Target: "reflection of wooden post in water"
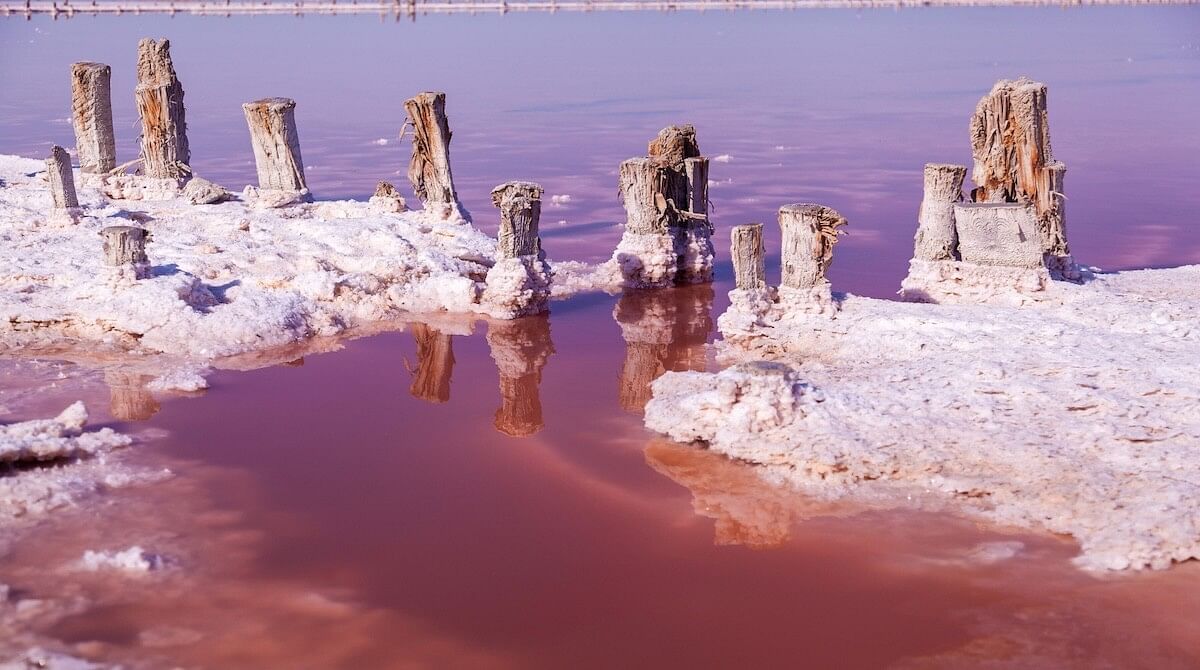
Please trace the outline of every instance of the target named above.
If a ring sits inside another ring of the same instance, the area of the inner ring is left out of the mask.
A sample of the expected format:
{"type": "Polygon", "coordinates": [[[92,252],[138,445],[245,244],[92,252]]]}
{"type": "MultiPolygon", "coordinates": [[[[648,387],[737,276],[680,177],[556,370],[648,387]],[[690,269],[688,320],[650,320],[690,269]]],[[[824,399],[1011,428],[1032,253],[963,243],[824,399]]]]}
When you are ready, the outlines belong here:
{"type": "Polygon", "coordinates": [[[145,387],[152,377],[108,369],[105,373],[105,380],[110,390],[110,412],[114,418],[123,421],[146,421],[159,411],[160,407],[159,403],[145,387]]]}
{"type": "Polygon", "coordinates": [[[494,424],[498,431],[510,436],[527,436],[536,433],[544,426],[539,389],[542,371],[550,355],[554,353],[548,315],[540,314],[507,321],[496,321],[489,324],[486,338],[499,373],[501,406],[496,412],[494,424]]]}
{"type": "Polygon", "coordinates": [[[442,403],[449,400],[452,371],[455,361],[453,353],[451,336],[421,323],[414,323],[410,329],[417,347],[417,364],[410,387],[410,394],[414,397],[431,403],[442,403]]]}
{"type": "Polygon", "coordinates": [[[633,291],[624,293],[614,309],[614,318],[620,326],[627,347],[618,384],[618,395],[621,408],[631,412],[641,412],[651,396],[650,384],[666,371],[705,370],[707,363],[707,339],[713,327],[712,310],[713,291],[711,285],[700,284],[652,291],[633,291]]]}

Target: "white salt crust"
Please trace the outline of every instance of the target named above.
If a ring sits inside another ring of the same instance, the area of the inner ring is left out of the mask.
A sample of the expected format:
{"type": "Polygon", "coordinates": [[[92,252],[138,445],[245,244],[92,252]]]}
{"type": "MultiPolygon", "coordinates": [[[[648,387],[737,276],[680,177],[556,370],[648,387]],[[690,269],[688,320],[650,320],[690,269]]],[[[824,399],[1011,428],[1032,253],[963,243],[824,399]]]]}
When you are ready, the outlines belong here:
{"type": "MultiPolygon", "coordinates": [[[[1073,535],[1083,547],[1076,564],[1091,569],[1165,568],[1174,562],[1200,557],[1200,403],[1200,266],[1096,275],[1084,284],[1048,282],[1031,301],[1020,290],[997,291],[991,274],[984,281],[989,304],[919,304],[843,296],[834,309],[817,298],[804,310],[801,296],[776,296],[770,291],[732,291],[730,309],[719,318],[721,358],[731,363],[768,359],[780,362],[741,363],[719,373],[668,373],[654,383],[654,398],[646,408],[646,426],[680,441],[702,440],[717,452],[763,466],[812,495],[823,497],[891,498],[896,504],[949,505],[997,522],[1073,535]]],[[[932,288],[946,295],[970,293],[959,279],[932,288]]]]}
{"type": "MultiPolygon", "coordinates": [[[[422,211],[398,211],[357,201],[303,202],[307,194],[280,200],[249,188],[239,200],[194,206],[173,183],[130,176],[111,178],[103,184],[78,177],[81,212],[75,218],[52,215],[42,161],[0,155],[0,349],[47,348],[71,342],[97,343],[197,359],[209,359],[277,347],[416,312],[478,313],[507,319],[544,307],[550,277],[544,263],[531,270],[496,266],[496,242],[460,220],[422,211]],[[146,250],[152,266],[150,278],[134,282],[132,273],[104,267],[99,231],[108,225],[141,225],[152,233],[146,250]]],[[[611,273],[588,270],[591,279],[569,281],[574,292],[611,286],[611,273]]],[[[560,298],[573,291],[555,291],[560,298]]]]}

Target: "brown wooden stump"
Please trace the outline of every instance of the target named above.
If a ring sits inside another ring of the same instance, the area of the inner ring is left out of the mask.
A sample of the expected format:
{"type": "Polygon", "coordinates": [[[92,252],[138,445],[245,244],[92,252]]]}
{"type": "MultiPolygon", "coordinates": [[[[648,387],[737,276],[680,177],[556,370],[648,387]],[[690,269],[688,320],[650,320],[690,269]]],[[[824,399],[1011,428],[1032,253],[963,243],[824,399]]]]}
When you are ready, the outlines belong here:
{"type": "Polygon", "coordinates": [[[262,99],[242,105],[250,133],[260,188],[287,191],[301,191],[307,188],[297,129],[294,115],[295,101],[288,98],[275,97],[262,99]]]}
{"type": "Polygon", "coordinates": [[[684,160],[684,170],[687,182],[688,194],[686,205],[688,211],[697,216],[702,217],[707,221],[708,211],[708,188],[709,160],[704,157],[693,157],[684,160]]]}
{"type": "Polygon", "coordinates": [[[962,200],[961,188],[966,174],[966,166],[930,163],[925,166],[923,199],[920,207],[918,228],[915,239],[914,258],[933,261],[958,259],[957,248],[958,243],[954,215],[954,204],[962,200]]]}
{"type": "Polygon", "coordinates": [[[731,231],[731,255],[735,276],[735,288],[743,290],[752,290],[763,289],[767,287],[765,276],[763,232],[763,223],[734,226],[731,231]]]}
{"type": "Polygon", "coordinates": [[[132,226],[111,226],[102,229],[100,233],[103,238],[103,249],[106,266],[114,268],[133,268],[135,278],[143,278],[149,275],[149,261],[145,251],[145,246],[149,238],[149,231],[143,228],[132,226]]]}
{"type": "Polygon", "coordinates": [[[156,40],[145,38],[138,44],[137,85],[135,91],[135,99],[142,126],[141,149],[142,171],[147,176],[157,178],[184,178],[190,174],[190,153],[186,130],[183,88],[176,76],[170,55],[168,39],[156,40]]]}
{"type": "Polygon", "coordinates": [[[511,181],[495,187],[491,192],[493,204],[500,209],[501,217],[498,233],[498,249],[501,258],[516,258],[524,256],[532,256],[543,257],[539,235],[542,189],[540,185],[531,182],[511,181]]]}
{"type": "Polygon", "coordinates": [[[779,211],[778,217],[782,232],[782,245],[781,249],[782,275],[781,285],[797,289],[809,289],[826,282],[825,274],[832,261],[833,249],[839,234],[839,228],[846,225],[846,219],[831,208],[811,203],[784,205],[779,211]]]}
{"type": "Polygon", "coordinates": [[[1001,80],[979,102],[969,124],[974,162],[972,200],[978,202],[1003,202],[1034,203],[1043,252],[1046,256],[1069,260],[1065,221],[1060,199],[1064,166],[1053,159],[1048,122],[1046,84],[1025,79],[1001,80]]]}
{"type": "Polygon", "coordinates": [[[449,154],[449,146],[452,136],[445,111],[445,92],[423,92],[404,102],[409,124],[413,126],[414,134],[408,176],[414,192],[427,208],[431,205],[444,208],[469,220],[467,213],[459,201],[452,177],[449,154]]]}
{"type": "Polygon", "coordinates": [[[622,202],[627,214],[626,231],[637,234],[668,234],[670,227],[679,225],[680,216],[674,194],[681,191],[686,193],[686,188],[680,189],[679,184],[683,182],[674,171],[649,158],[632,158],[621,163],[619,173],[619,190],[622,202]]]}
{"type": "Polygon", "coordinates": [[[677,170],[681,170],[685,159],[701,156],[699,149],[694,126],[690,124],[675,126],[670,126],[660,130],[657,136],[649,142],[647,155],[661,164],[671,167],[677,170]]]}
{"type": "Polygon", "coordinates": [[[111,104],[111,68],[107,64],[88,62],[78,62],[71,65],[73,125],[80,168],[83,173],[104,174],[116,168],[116,155],[111,104]]]}
{"type": "Polygon", "coordinates": [[[71,210],[79,207],[70,158],[69,154],[61,147],[56,145],[51,148],[50,156],[46,160],[47,173],[52,202],[54,210],[71,210]]]}

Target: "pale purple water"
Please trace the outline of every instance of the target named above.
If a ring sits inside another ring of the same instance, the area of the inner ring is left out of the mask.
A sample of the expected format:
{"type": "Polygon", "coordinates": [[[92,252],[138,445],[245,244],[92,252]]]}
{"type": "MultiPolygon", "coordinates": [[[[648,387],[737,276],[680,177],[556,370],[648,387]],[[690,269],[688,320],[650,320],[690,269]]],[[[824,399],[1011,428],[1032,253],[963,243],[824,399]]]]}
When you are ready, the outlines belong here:
{"type": "MultiPolygon", "coordinates": [[[[0,20],[0,152],[41,155],[50,143],[70,144],[68,64],[83,58],[111,63],[121,161],[137,153],[131,70],[139,36],[169,36],[184,88],[196,171],[235,189],[254,179],[240,102],[271,95],[294,96],[310,183],[318,197],[365,197],[382,178],[403,186],[408,147],[395,142],[404,98],[424,88],[447,90],[458,188],[483,229],[495,228],[489,188],[507,179],[532,179],[571,201],[543,210],[543,240],[552,258],[605,259],[620,235],[615,169],[665,124],[694,122],[711,165],[720,261],[717,286],[555,303],[550,317],[514,324],[520,333],[454,336],[450,375],[413,392],[424,365],[409,332],[351,341],[345,351],[252,372],[220,372],[203,396],[153,401],[115,427],[167,430],[135,456],[178,473],[163,485],[113,494],[105,505],[58,517],[0,559],[0,579],[28,598],[86,597],[91,605],[64,619],[32,626],[86,658],[162,667],[927,667],[1195,667],[1200,661],[1200,571],[1190,564],[1163,574],[1097,581],[1072,567],[1073,542],[924,513],[852,510],[789,496],[756,480],[753,469],[654,438],[639,427],[646,382],[668,369],[701,369],[728,283],[724,235],[737,222],[772,221],[780,204],[810,200],[836,207],[852,221],[831,273],[836,289],[884,297],[895,291],[909,259],[924,162],[968,162],[967,117],[996,78],[1026,75],[1048,82],[1055,156],[1068,164],[1069,223],[1075,255],[1084,262],[1112,269],[1200,262],[1196,182],[1200,174],[1200,12],[1193,8],[1157,7],[420,17],[415,25],[362,17],[247,18],[146,17],[0,20]],[[145,580],[44,572],[93,548],[123,548],[135,542],[175,553],[176,571],[145,580]],[[649,313],[665,314],[659,345],[624,341],[618,322],[649,313]],[[501,380],[491,355],[507,338],[525,358],[539,373],[501,380]],[[979,561],[981,543],[1022,542],[1011,560],[979,561]]],[[[54,403],[84,395],[101,422],[107,397],[63,385],[54,403]]]]}

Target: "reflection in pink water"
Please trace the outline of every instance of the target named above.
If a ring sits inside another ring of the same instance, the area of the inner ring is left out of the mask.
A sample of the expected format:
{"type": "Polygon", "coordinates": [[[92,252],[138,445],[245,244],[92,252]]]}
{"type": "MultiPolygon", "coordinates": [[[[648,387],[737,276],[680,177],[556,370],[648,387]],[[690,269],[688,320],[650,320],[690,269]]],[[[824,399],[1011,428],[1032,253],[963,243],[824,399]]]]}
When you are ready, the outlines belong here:
{"type": "MultiPolygon", "coordinates": [[[[434,322],[348,343],[338,354],[282,353],[275,368],[217,374],[203,396],[164,400],[146,392],[142,377],[109,374],[99,399],[120,426],[166,430],[167,437],[142,447],[137,457],[178,474],[167,484],[112,495],[103,506],[60,516],[22,539],[0,562],[0,578],[23,598],[76,603],[70,611],[32,616],[20,623],[85,657],[149,667],[965,667],[1197,667],[1200,572],[1188,564],[1161,574],[1099,580],[1073,569],[1071,541],[976,525],[926,512],[860,509],[805,499],[761,481],[755,469],[646,435],[639,422],[649,383],[667,370],[702,369],[728,284],[683,289],[554,303],[551,316],[476,327],[434,322]],[[141,580],[65,570],[86,548],[120,549],[139,542],[175,557],[175,568],[141,580]]],[[[839,208],[853,223],[832,271],[837,288],[882,296],[894,291],[910,254],[923,162],[967,159],[966,122],[975,101],[997,77],[1025,74],[1049,81],[1055,154],[1067,162],[1072,241],[1081,261],[1115,267],[1200,261],[1200,235],[1194,225],[1199,77],[1194,8],[1149,8],[448,17],[398,25],[357,17],[206,19],[192,17],[0,21],[0,152],[41,153],[48,142],[68,142],[66,64],[85,58],[112,63],[115,91],[131,90],[134,44],[140,35],[170,36],[188,99],[196,170],[235,188],[253,178],[239,102],[267,95],[295,96],[310,181],[320,197],[364,197],[380,178],[400,182],[408,146],[395,143],[404,96],[433,87],[449,92],[456,177],[468,209],[485,214],[490,186],[515,177],[540,181],[549,195],[543,215],[544,244],[553,258],[603,259],[620,234],[614,170],[664,124],[691,120],[711,165],[716,226],[773,218],[778,204],[813,199],[839,208]],[[644,67],[682,44],[695,45],[680,72],[644,67]]],[[[131,96],[116,95],[121,159],[133,157],[135,136],[131,96]]]]}

